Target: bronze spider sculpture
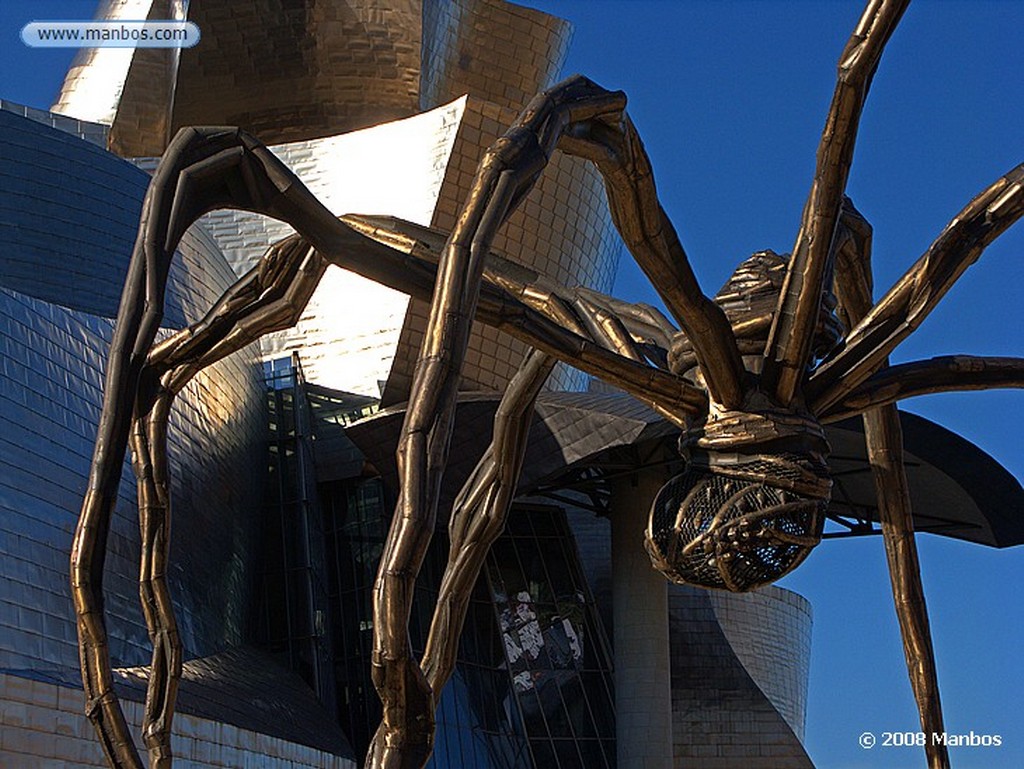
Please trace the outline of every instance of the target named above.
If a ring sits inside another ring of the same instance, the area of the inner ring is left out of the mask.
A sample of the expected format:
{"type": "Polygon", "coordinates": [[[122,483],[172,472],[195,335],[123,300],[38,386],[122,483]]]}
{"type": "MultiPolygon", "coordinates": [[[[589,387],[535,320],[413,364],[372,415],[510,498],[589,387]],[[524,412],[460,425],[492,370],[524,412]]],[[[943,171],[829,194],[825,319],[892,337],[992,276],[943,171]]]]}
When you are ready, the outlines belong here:
{"type": "MultiPolygon", "coordinates": [[[[975,197],[877,304],[871,301],[870,227],[844,195],[861,110],[881,53],[909,0],[871,0],[841,56],[835,92],[818,151],[814,180],[791,258],[763,251],[743,263],[714,301],[702,294],[675,232],[658,202],[648,158],[625,110],[625,96],[576,76],[537,96],[481,161],[471,193],[450,235],[385,217],[333,217],[286,167],[254,138],[234,128],[186,128],[170,143],[147,194],[110,352],[98,440],[70,562],[87,708],[112,768],[142,767],[113,688],[102,602],[104,546],[126,446],[132,449],[142,532],[141,591],[154,654],[143,720],[150,767],[171,766],[170,734],[182,653],[165,578],[170,502],[166,441],[169,410],[177,392],[203,368],[270,332],[293,324],[330,263],[433,302],[398,449],[400,496],[374,589],[373,680],[385,707],[366,764],[377,769],[422,767],[432,752],[434,702],[451,671],[470,592],[514,495],[533,403],[555,361],[561,359],[630,393],[679,426],[688,470],[661,489],[653,507],[645,541],[655,566],[671,579],[740,591],[770,582],[798,565],[820,538],[831,484],[822,424],[863,413],[911,678],[925,731],[942,731],[935,671],[916,561],[895,401],[925,392],[1024,386],[1024,361],[1017,358],[948,357],[889,367],[886,358],[918,325],[983,249],[1024,214],[1024,165],[1014,168],[975,197]],[[556,149],[591,160],[604,176],[612,216],[631,253],[655,286],[681,332],[658,311],[581,289],[566,289],[489,251],[494,234],[531,188],[556,149]],[[534,347],[498,406],[493,441],[456,500],[450,522],[450,555],[423,660],[413,659],[407,632],[413,586],[432,534],[466,343],[474,319],[506,331],[534,347]],[[218,208],[246,209],[287,221],[298,233],[272,246],[199,322],[156,344],[168,267],[180,237],[201,214],[218,208]]],[[[929,745],[930,766],[948,766],[943,746],[929,745]]]]}

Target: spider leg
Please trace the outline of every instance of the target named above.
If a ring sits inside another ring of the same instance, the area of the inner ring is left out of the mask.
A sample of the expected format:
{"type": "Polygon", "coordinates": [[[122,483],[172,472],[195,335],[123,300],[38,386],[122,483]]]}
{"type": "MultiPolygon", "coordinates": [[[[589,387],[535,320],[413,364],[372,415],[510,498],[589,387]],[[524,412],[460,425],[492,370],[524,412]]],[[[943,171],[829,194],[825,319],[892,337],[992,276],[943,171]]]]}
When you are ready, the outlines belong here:
{"type": "Polygon", "coordinates": [[[167,455],[167,424],[173,395],[160,380],[144,374],[136,404],[130,443],[137,486],[141,548],[140,571],[140,597],[153,651],[143,718],[143,739],[148,751],[150,767],[162,769],[171,765],[170,732],[182,662],[182,649],[169,590],[166,581],[170,519],[170,497],[167,455]]]}
{"type": "Polygon", "coordinates": [[[566,152],[592,161],[603,175],[613,221],[634,258],[645,273],[682,329],[692,341],[711,399],[730,408],[739,407],[743,397],[743,364],[729,323],[723,311],[703,294],[672,224],[659,203],[650,161],[634,126],[623,110],[616,115],[579,122],[563,135],[558,147],[566,152]]]}
{"type": "Polygon", "coordinates": [[[147,359],[147,365],[162,372],[178,368],[172,381],[175,394],[198,371],[257,340],[265,334],[291,327],[295,324],[312,295],[328,265],[328,261],[297,234],[272,245],[255,268],[236,282],[199,322],[178,332],[153,347],[147,359]]]}
{"type": "Polygon", "coordinates": [[[1024,359],[1013,357],[987,357],[963,355],[952,355],[895,365],[880,369],[848,394],[845,398],[819,417],[823,423],[836,422],[903,399],[934,393],[1024,387],[1024,359]]]}
{"type": "MultiPolygon", "coordinates": [[[[206,365],[275,328],[292,325],[329,260],[419,296],[429,295],[438,268],[369,240],[331,215],[267,149],[236,128],[182,130],[169,147],[149,189],[112,344],[96,451],[72,553],[72,588],[78,617],[84,686],[90,714],[112,767],[141,767],[113,688],[102,602],[102,573],[109,522],[119,483],[121,460],[135,424],[133,447],[137,449],[143,475],[166,461],[160,441],[141,438],[161,435],[172,395],[206,365]],[[171,257],[182,234],[196,217],[217,207],[240,207],[289,221],[302,234],[273,247],[255,270],[238,281],[199,323],[154,346],[162,314],[163,292],[171,257]],[[143,428],[139,408],[132,420],[127,405],[143,397],[140,383],[155,376],[170,394],[161,395],[161,408],[147,410],[143,428]]],[[[491,285],[485,292],[486,321],[508,330],[593,373],[598,373],[634,392],[656,394],[681,415],[704,408],[703,394],[679,378],[618,355],[563,328],[561,324],[491,285]]],[[[158,610],[146,614],[152,631],[172,640],[173,614],[161,580],[168,511],[156,486],[142,478],[148,493],[139,517],[147,533],[142,589],[145,602],[158,610]]],[[[160,653],[151,693],[147,742],[167,740],[176,679],[173,642],[168,639],[160,653]]],[[[582,106],[574,105],[567,112],[588,118],[605,108],[599,98],[582,106]]],[[[535,110],[523,124],[551,131],[550,121],[535,110]]],[[[565,120],[566,109],[555,113],[557,120],[565,120]]],[[[156,761],[166,746],[157,745],[156,761]]],[[[528,182],[513,197],[524,195],[528,182]]],[[[544,141],[557,139],[557,130],[544,141]]]]}
{"type": "Polygon", "coordinates": [[[666,351],[671,347],[672,341],[678,330],[656,307],[643,303],[629,303],[611,296],[607,296],[586,287],[578,287],[576,293],[617,316],[635,340],[643,340],[655,344],[666,351]]]}
{"type": "MultiPolygon", "coordinates": [[[[669,371],[616,353],[616,346],[591,337],[579,313],[576,297],[581,296],[619,318],[636,340],[650,336],[655,346],[675,332],[670,322],[652,308],[630,305],[582,288],[567,289],[526,267],[491,252],[486,255],[476,319],[630,393],[644,402],[656,401],[674,423],[682,424],[689,415],[706,412],[707,397],[704,391],[669,371]]],[[[427,266],[437,263],[444,248],[444,234],[397,218],[347,215],[342,220],[367,237],[409,254],[408,268],[402,275],[426,274],[427,266]]],[[[422,290],[406,281],[400,285],[393,281],[388,284],[422,298],[422,290]]],[[[365,274],[360,266],[351,266],[356,271],[365,274]]]]}
{"type": "Polygon", "coordinates": [[[493,440],[456,498],[449,525],[450,551],[421,665],[431,690],[437,698],[453,670],[460,636],[470,596],[491,546],[503,530],[521,471],[535,401],[556,361],[543,353],[532,351],[510,383],[495,414],[493,440]]]}
{"type": "Polygon", "coordinates": [[[817,151],[814,177],[764,353],[761,385],[781,406],[792,403],[807,372],[814,331],[817,325],[823,289],[827,281],[829,256],[849,173],[861,111],[873,76],[885,46],[910,0],[870,0],[839,61],[837,83],[823,133],[817,151]]]}
{"type": "Polygon", "coordinates": [[[979,258],[986,247],[1024,214],[1024,164],[1020,164],[979,194],[951,221],[924,254],[850,331],[843,349],[819,366],[808,382],[807,395],[816,413],[826,413],[882,366],[888,355],[919,326],[961,275],[979,258]]]}
{"type": "Polygon", "coordinates": [[[537,179],[568,125],[621,111],[625,97],[593,87],[590,82],[577,77],[535,97],[505,135],[486,152],[480,164],[469,197],[446,244],[441,260],[427,328],[414,375],[411,396],[397,453],[401,492],[374,587],[374,643],[371,672],[383,705],[383,719],[373,741],[366,764],[375,769],[416,769],[431,755],[433,732],[433,695],[420,667],[412,658],[407,630],[414,584],[433,531],[440,480],[445,465],[457,391],[472,321],[476,312],[486,256],[495,233],[537,179]]]}
{"type": "MultiPolygon", "coordinates": [[[[908,673],[918,708],[922,730],[928,735],[944,732],[941,702],[932,641],[916,546],[908,484],[903,459],[903,443],[898,411],[895,405],[885,405],[864,413],[864,428],[869,460],[872,467],[895,606],[900,627],[908,673]]],[[[929,769],[949,769],[949,759],[946,745],[928,738],[924,743],[929,769]]]]}
{"type": "Polygon", "coordinates": [[[202,321],[170,337],[151,351],[140,381],[131,440],[133,467],[137,479],[142,547],[140,590],[144,613],[154,649],[143,720],[144,741],[149,751],[151,768],[171,765],[170,736],[177,686],[181,672],[182,652],[172,603],[166,581],[170,518],[170,483],[167,460],[167,436],[169,412],[177,393],[202,369],[270,332],[293,325],[315,287],[327,263],[296,235],[270,248],[258,267],[234,285],[202,321]]]}
{"type": "Polygon", "coordinates": [[[170,145],[167,160],[160,165],[144,201],[139,235],[133,250],[107,365],[102,411],[87,489],[74,538],[71,560],[71,589],[76,612],[86,712],[95,727],[110,766],[119,768],[142,767],[113,688],[106,629],[103,615],[102,576],[111,514],[116,500],[123,458],[131,427],[130,409],[136,394],[144,358],[160,324],[167,273],[177,240],[187,227],[178,223],[184,212],[175,203],[174,186],[183,181],[192,166],[199,177],[221,168],[230,154],[234,140],[225,129],[182,132],[170,145]],[[195,151],[199,144],[205,145],[205,153],[195,151]]]}
{"type": "MultiPolygon", "coordinates": [[[[198,215],[218,207],[234,207],[257,211],[290,222],[313,244],[333,254],[353,243],[364,244],[363,238],[342,224],[318,203],[291,172],[255,139],[234,128],[184,129],[174,138],[155,174],[143,204],[139,234],[133,250],[107,364],[102,411],[87,489],[74,537],[71,561],[71,586],[78,626],[80,656],[87,714],[96,729],[109,764],[117,769],[140,768],[141,763],[113,688],[107,635],[103,613],[102,577],[111,516],[117,496],[123,459],[132,428],[132,404],[138,399],[140,381],[162,317],[163,298],[170,262],[180,238],[198,215]]],[[[149,522],[161,529],[156,517],[147,513],[149,522]]]]}
{"type": "Polygon", "coordinates": [[[587,328],[590,336],[624,357],[640,362],[644,361],[645,357],[620,317],[597,302],[594,297],[578,294],[574,299],[573,304],[587,328]]]}
{"type": "MultiPolygon", "coordinates": [[[[863,414],[865,442],[874,482],[896,613],[900,628],[909,678],[918,708],[922,731],[927,735],[944,732],[940,695],[932,641],[915,540],[909,489],[903,458],[903,437],[897,406],[890,404],[872,408],[863,414]]],[[[870,226],[847,199],[844,204],[836,236],[836,292],[841,304],[840,313],[849,321],[855,322],[868,312],[871,305],[870,226]]],[[[948,769],[950,760],[945,746],[928,738],[925,748],[929,769],[948,769]]]]}

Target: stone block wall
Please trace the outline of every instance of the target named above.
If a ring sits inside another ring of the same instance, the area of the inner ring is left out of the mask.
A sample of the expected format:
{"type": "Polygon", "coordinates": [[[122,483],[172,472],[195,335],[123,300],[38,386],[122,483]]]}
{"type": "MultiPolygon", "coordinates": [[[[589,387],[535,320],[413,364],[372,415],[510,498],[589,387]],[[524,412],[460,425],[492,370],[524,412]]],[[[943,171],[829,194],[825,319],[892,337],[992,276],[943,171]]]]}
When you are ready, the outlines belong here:
{"type": "MultiPolygon", "coordinates": [[[[0,673],[0,765],[6,769],[106,769],[106,764],[92,726],[83,713],[83,695],[80,689],[61,686],[49,682],[0,673]]],[[[183,714],[176,716],[172,747],[176,766],[191,769],[257,767],[269,769],[355,769],[354,761],[301,745],[226,724],[183,714]]],[[[140,734],[142,704],[126,700],[123,704],[129,725],[135,734],[140,734]]]]}

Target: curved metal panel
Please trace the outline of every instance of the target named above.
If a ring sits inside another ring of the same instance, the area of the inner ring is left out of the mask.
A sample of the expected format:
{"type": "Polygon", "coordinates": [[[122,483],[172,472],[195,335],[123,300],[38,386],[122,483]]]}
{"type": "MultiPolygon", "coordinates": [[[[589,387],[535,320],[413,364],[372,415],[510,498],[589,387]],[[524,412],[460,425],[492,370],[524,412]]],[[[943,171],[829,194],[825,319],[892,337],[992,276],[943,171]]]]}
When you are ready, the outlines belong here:
{"type": "MultiPolygon", "coordinates": [[[[0,286],[85,313],[112,318],[116,315],[149,176],[135,166],[75,136],[6,110],[0,110],[0,241],[0,286]]],[[[163,324],[175,329],[200,318],[235,276],[210,237],[198,227],[185,235],[170,272],[168,297],[163,324]]]]}
{"type": "Polygon", "coordinates": [[[200,27],[204,44],[182,52],[172,128],[190,125],[240,125],[268,144],[302,140],[331,135],[414,114],[418,109],[421,12],[417,0],[386,2],[375,0],[261,0],[245,3],[222,0],[209,0],[193,4],[188,17],[200,27]]]}
{"type": "Polygon", "coordinates": [[[669,596],[672,667],[672,694],[674,758],[688,766],[707,768],[728,765],[770,769],[809,769],[813,766],[796,733],[769,694],[764,692],[736,649],[740,647],[746,653],[756,651],[753,647],[744,647],[744,633],[753,630],[747,624],[767,619],[771,624],[770,635],[794,646],[785,654],[798,672],[807,664],[794,658],[809,646],[810,612],[788,611],[785,603],[738,599],[725,611],[711,591],[685,586],[671,586],[669,596]],[[705,756],[708,745],[715,745],[715,756],[705,756]]]}
{"type": "Polygon", "coordinates": [[[422,71],[420,77],[420,102],[422,108],[429,108],[466,94],[518,112],[533,96],[556,82],[562,69],[571,37],[571,26],[567,21],[533,9],[497,0],[423,0],[422,71]]]}
{"type": "MultiPolygon", "coordinates": [[[[0,190],[0,425],[0,547],[6,564],[0,579],[0,613],[0,668],[76,667],[75,627],[68,587],[68,552],[87,477],[99,415],[104,365],[116,308],[147,177],[135,167],[79,139],[5,111],[0,111],[0,173],[6,176],[0,190]]],[[[172,529],[171,589],[180,607],[182,637],[188,654],[208,654],[241,640],[248,613],[256,546],[254,513],[259,507],[266,436],[265,395],[254,348],[229,357],[197,378],[180,396],[171,415],[170,443],[176,522],[172,529]]],[[[151,649],[138,605],[138,528],[133,476],[126,462],[110,539],[106,586],[113,655],[122,664],[146,664],[151,649]]],[[[169,283],[168,319],[181,323],[198,319],[234,278],[209,236],[196,230],[183,244],[169,283]]]]}

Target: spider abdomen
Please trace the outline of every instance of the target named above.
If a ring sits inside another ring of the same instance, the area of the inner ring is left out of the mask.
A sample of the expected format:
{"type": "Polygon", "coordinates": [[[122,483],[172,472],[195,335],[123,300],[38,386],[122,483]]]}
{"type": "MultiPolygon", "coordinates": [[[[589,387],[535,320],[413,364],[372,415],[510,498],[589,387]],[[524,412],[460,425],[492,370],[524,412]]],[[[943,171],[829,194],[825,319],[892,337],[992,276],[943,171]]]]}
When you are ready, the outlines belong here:
{"type": "Polygon", "coordinates": [[[768,461],[755,457],[736,466],[737,472],[708,466],[707,462],[691,461],[683,473],[674,477],[660,490],[653,503],[645,536],[645,545],[655,567],[671,581],[740,592],[770,584],[799,565],[820,540],[829,497],[826,485],[824,496],[816,489],[795,490],[794,481],[802,475],[828,469],[808,456],[774,456],[768,461]],[[759,471],[762,480],[754,479],[759,471]]]}
{"type": "Polygon", "coordinates": [[[802,408],[784,409],[773,406],[752,390],[745,411],[725,410],[713,404],[705,420],[682,435],[681,451],[688,461],[684,472],[671,479],[654,497],[644,541],[654,566],[671,581],[740,592],[772,583],[799,565],[820,540],[833,483],[825,460],[830,450],[820,424],[802,408]]]}

